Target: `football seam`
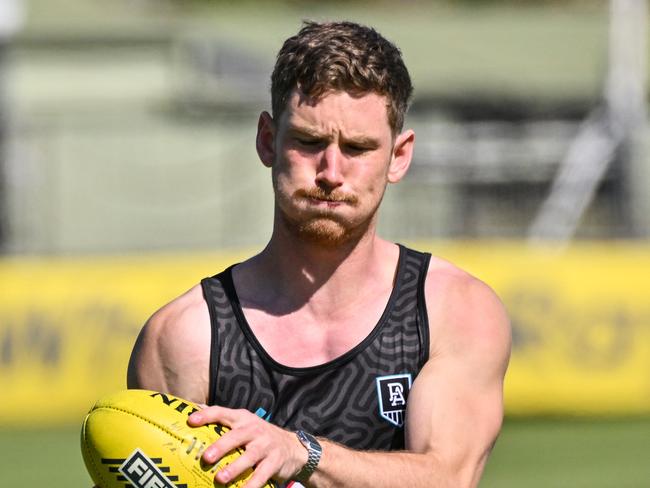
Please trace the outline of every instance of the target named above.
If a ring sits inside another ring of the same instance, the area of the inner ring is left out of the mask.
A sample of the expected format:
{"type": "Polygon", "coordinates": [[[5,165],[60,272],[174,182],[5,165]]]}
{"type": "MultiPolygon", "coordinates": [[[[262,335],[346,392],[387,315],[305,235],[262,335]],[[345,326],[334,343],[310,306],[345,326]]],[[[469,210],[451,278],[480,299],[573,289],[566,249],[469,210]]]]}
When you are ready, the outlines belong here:
{"type": "MultiPolygon", "coordinates": [[[[164,433],[182,442],[184,438],[170,431],[164,427],[137,413],[122,408],[106,405],[102,406],[99,406],[93,409],[90,413],[101,410],[109,410],[124,413],[140,419],[162,431],[164,433]]],[[[102,482],[105,481],[98,466],[92,456],[89,456],[93,465],[93,467],[98,474],[102,482]]],[[[84,429],[84,436],[85,440],[84,445],[84,449],[89,453],[88,446],[87,431],[84,429]]]]}
{"type": "MultiPolygon", "coordinates": [[[[142,415],[126,409],[103,404],[102,406],[98,406],[92,409],[89,415],[93,412],[101,410],[107,410],[120,412],[140,419],[160,430],[164,433],[176,439],[182,443],[185,439],[177,434],[169,430],[165,427],[147,418],[142,415]]],[[[239,455],[243,455],[243,450],[240,448],[236,448],[232,450],[236,451],[239,455]]],[[[98,468],[91,455],[91,461],[97,472],[100,472],[98,468]]],[[[87,450],[87,438],[83,448],[87,450]]],[[[86,439],[86,431],[84,431],[84,436],[86,439]]],[[[100,479],[104,480],[100,473],[100,479]]],[[[189,425],[188,428],[192,428],[189,425]]]]}
{"type": "MultiPolygon", "coordinates": [[[[142,415],[123,408],[116,407],[108,405],[104,405],[93,408],[87,417],[92,413],[99,410],[109,410],[124,413],[140,419],[160,430],[164,433],[178,440],[182,443],[185,439],[177,434],[167,429],[163,426],[147,418],[142,415]]],[[[95,461],[92,456],[89,456],[91,462],[102,481],[105,481],[95,461]]],[[[88,446],[87,430],[84,428],[84,450],[90,453],[88,446]]],[[[237,452],[241,455],[243,451],[239,448],[232,450],[237,452]]],[[[271,486],[275,486],[273,483],[271,486]]]]}
{"type": "Polygon", "coordinates": [[[158,429],[182,442],[184,438],[171,431],[167,429],[163,426],[137,413],[121,408],[109,406],[102,406],[92,411],[104,409],[118,411],[130,415],[134,416],[152,425],[158,429]]]}
{"type": "Polygon", "coordinates": [[[83,430],[84,440],[83,448],[87,454],[86,458],[87,457],[90,461],[95,471],[104,485],[104,478],[99,467],[96,463],[92,454],[88,446],[88,432],[86,428],[86,422],[90,414],[88,414],[84,420],[83,430]]]}

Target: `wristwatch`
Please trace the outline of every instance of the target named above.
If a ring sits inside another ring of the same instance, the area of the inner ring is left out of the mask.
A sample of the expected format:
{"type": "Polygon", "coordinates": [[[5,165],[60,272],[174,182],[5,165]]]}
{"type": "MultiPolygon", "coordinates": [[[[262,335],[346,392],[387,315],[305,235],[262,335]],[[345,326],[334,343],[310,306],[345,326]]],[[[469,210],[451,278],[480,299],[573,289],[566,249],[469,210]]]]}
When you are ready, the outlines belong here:
{"type": "Polygon", "coordinates": [[[308,451],[308,458],[307,462],[298,473],[295,477],[295,481],[306,482],[315,470],[320,460],[322,453],[322,447],[316,438],[312,435],[301,430],[297,430],[296,434],[299,440],[308,451]]]}

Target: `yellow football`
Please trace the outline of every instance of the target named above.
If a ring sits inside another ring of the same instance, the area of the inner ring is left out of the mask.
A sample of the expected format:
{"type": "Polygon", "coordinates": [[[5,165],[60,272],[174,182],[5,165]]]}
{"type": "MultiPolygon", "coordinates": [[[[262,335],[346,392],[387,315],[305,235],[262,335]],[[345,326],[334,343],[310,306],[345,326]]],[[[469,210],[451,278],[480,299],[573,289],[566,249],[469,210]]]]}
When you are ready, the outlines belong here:
{"type": "MultiPolygon", "coordinates": [[[[229,428],[215,424],[194,428],[187,425],[187,416],[200,408],[195,404],[168,394],[145,390],[124,390],[99,400],[85,417],[81,434],[81,450],[86,467],[95,484],[101,488],[211,488],[224,486],[213,481],[216,469],[231,462],[244,451],[240,449],[231,452],[214,465],[205,464],[200,458],[204,449],[220,437],[229,428]]],[[[230,487],[241,487],[250,476],[253,470],[248,471],[226,486],[230,487]]],[[[276,485],[269,481],[265,487],[272,488],[276,485]]]]}

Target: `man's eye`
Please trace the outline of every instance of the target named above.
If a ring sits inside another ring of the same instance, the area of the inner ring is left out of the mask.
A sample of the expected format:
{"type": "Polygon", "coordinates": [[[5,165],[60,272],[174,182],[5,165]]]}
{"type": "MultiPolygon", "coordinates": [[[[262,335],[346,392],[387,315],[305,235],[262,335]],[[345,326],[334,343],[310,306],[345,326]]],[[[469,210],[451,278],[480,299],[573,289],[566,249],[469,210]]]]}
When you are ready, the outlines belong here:
{"type": "Polygon", "coordinates": [[[299,144],[303,146],[310,147],[317,146],[320,142],[319,140],[315,139],[306,139],[298,138],[297,140],[299,144]]]}
{"type": "Polygon", "coordinates": [[[350,153],[361,153],[365,152],[369,149],[368,148],[364,146],[352,144],[349,144],[345,146],[346,151],[350,153]]]}

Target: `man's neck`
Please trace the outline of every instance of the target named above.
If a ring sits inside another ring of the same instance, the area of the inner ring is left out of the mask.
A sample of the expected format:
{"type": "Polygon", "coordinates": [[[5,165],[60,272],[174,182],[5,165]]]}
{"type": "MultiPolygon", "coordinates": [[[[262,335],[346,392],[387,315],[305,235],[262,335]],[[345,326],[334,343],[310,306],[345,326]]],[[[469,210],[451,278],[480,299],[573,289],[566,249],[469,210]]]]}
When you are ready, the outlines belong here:
{"type": "Polygon", "coordinates": [[[363,301],[366,295],[391,287],[397,261],[398,251],[395,245],[378,238],[374,232],[366,232],[361,239],[334,247],[287,237],[275,231],[273,236],[266,248],[258,255],[235,269],[235,279],[243,305],[262,309],[273,315],[282,315],[306,308],[314,316],[331,314],[333,309],[345,309],[363,301]]]}

